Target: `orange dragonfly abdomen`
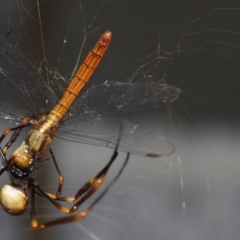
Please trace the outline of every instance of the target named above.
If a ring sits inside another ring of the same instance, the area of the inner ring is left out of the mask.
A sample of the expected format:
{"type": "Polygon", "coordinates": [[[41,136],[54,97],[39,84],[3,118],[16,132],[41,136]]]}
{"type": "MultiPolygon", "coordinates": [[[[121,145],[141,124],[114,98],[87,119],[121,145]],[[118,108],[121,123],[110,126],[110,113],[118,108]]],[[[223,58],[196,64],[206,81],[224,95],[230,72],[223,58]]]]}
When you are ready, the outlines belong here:
{"type": "Polygon", "coordinates": [[[74,76],[65,92],[62,97],[60,101],[58,103],[48,115],[48,119],[52,119],[55,122],[59,122],[64,116],[82,89],[88,81],[90,78],[95,69],[98,65],[106,50],[110,42],[111,38],[111,32],[107,31],[101,37],[94,47],[89,53],[84,62],[80,67],[74,76]]]}
{"type": "Polygon", "coordinates": [[[104,54],[110,42],[112,33],[107,31],[101,37],[94,47],[89,53],[84,62],[77,71],[63,95],[61,99],[57,104],[46,117],[43,117],[41,121],[39,121],[36,128],[32,129],[28,135],[27,144],[25,143],[18,149],[14,153],[12,158],[16,159],[15,163],[19,166],[25,166],[30,165],[28,159],[31,158],[30,154],[27,155],[28,157],[26,161],[24,157],[22,162],[19,157],[24,155],[24,148],[29,147],[30,151],[33,153],[43,154],[46,150],[50,144],[55,133],[56,127],[65,115],[68,110],[82,89],[88,81],[104,54]]]}

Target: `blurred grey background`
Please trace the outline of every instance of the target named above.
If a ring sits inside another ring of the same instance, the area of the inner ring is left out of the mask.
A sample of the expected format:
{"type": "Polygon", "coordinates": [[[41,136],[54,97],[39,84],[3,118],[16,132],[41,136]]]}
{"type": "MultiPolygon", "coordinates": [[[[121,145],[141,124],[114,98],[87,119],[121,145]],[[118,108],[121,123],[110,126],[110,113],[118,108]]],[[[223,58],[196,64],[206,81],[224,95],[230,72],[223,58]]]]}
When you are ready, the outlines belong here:
{"type": "MultiPolygon", "coordinates": [[[[103,32],[108,29],[113,32],[113,38],[107,53],[92,79],[90,85],[108,80],[123,81],[158,81],[163,80],[170,84],[181,88],[183,92],[180,98],[170,106],[122,116],[160,134],[175,145],[176,151],[172,156],[155,159],[133,156],[121,177],[86,219],[68,224],[56,226],[39,232],[30,229],[29,210],[20,217],[9,216],[1,209],[0,214],[2,237],[6,239],[114,239],[176,239],[180,240],[197,239],[239,239],[240,209],[240,165],[239,114],[240,38],[240,16],[239,1],[195,1],[191,0],[181,1],[142,0],[122,1],[82,1],[78,0],[62,1],[42,1],[13,0],[0,2],[0,34],[5,35],[11,31],[8,39],[26,54],[27,58],[42,71],[48,82],[52,83],[51,73],[57,69],[60,76],[68,79],[103,32]]],[[[100,170],[111,155],[112,150],[57,140],[53,144],[53,149],[61,169],[66,179],[64,195],[73,195],[81,185],[100,170]]],[[[51,162],[40,165],[44,170],[38,174],[38,181],[45,190],[52,190],[57,188],[57,177],[51,162]]],[[[38,198],[37,209],[39,220],[44,221],[63,216],[50,203],[38,198]]],[[[0,99],[20,106],[24,104],[5,82],[1,80],[0,99]]],[[[122,152],[107,177],[107,183],[113,178],[126,156],[122,152]]],[[[9,180],[5,173],[1,178],[1,186],[9,180]]],[[[12,125],[2,122],[0,126],[2,131],[12,125]]]]}

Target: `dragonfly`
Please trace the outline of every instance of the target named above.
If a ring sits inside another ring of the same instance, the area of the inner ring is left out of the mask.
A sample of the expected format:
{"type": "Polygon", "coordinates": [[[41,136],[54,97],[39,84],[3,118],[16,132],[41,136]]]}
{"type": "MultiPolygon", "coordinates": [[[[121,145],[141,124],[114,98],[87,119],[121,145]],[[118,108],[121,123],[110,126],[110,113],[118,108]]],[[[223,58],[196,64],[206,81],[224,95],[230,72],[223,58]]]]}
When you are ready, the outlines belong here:
{"type": "Polygon", "coordinates": [[[86,217],[93,207],[105,194],[122,172],[128,161],[130,153],[150,157],[158,157],[174,153],[174,146],[169,142],[160,136],[126,120],[111,117],[111,115],[152,108],[175,101],[179,96],[181,92],[179,88],[165,84],[154,83],[106,82],[94,85],[82,93],[82,90],[102,58],[109,45],[112,35],[111,31],[105,31],[74,75],[62,97],[58,99],[57,94],[44,79],[39,71],[16,46],[7,41],[6,37],[0,36],[0,73],[25,102],[30,110],[18,107],[0,100],[0,119],[18,125],[7,129],[0,136],[0,145],[8,135],[9,139],[5,145],[0,147],[0,152],[2,163],[0,170],[0,177],[5,171],[9,175],[10,183],[3,186],[0,195],[0,204],[7,213],[13,215],[20,215],[25,211],[28,205],[29,191],[31,206],[30,214],[32,228],[39,230],[59,224],[71,222],[86,217]],[[54,137],[80,143],[112,148],[113,154],[106,166],[95,176],[85,183],[74,196],[65,197],[61,195],[64,179],[50,146],[54,137]],[[45,156],[48,150],[59,177],[58,186],[56,193],[46,192],[35,179],[37,163],[50,160],[45,156]],[[96,192],[102,184],[110,167],[118,155],[118,151],[126,152],[126,158],[122,167],[114,179],[98,197],[84,210],[77,212],[80,206],[96,192]],[[35,206],[35,195],[45,198],[67,216],[41,223],[37,220],[35,206]],[[9,149],[19,136],[24,128],[30,125],[31,129],[20,145],[8,156],[9,149]],[[64,207],[61,202],[73,203],[71,208],[64,207]]]}

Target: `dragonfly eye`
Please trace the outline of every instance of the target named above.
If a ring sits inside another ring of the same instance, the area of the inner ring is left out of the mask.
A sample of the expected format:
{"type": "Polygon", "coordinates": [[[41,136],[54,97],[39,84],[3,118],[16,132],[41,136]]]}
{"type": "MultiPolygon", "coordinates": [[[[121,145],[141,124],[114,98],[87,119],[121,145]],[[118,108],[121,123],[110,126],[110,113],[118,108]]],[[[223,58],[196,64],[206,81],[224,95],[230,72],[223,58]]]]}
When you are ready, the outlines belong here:
{"type": "Polygon", "coordinates": [[[26,191],[23,189],[19,187],[15,186],[11,184],[9,184],[2,187],[0,194],[0,203],[2,207],[8,214],[13,215],[19,215],[23,213],[26,209],[28,201],[28,197],[26,191]]]}

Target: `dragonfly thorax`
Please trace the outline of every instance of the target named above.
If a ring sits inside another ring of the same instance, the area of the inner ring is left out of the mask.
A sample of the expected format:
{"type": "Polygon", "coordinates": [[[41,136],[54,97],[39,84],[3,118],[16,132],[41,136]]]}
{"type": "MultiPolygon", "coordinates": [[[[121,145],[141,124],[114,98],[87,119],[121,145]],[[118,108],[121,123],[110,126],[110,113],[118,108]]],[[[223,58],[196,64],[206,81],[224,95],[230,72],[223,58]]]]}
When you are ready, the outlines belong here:
{"type": "Polygon", "coordinates": [[[55,131],[55,127],[51,127],[46,128],[45,124],[41,124],[43,125],[36,129],[35,128],[30,131],[26,140],[27,141],[23,141],[21,145],[14,151],[11,158],[14,164],[15,164],[19,167],[26,168],[30,166],[36,158],[38,158],[44,154],[52,141],[52,135],[53,137],[55,131]]]}

